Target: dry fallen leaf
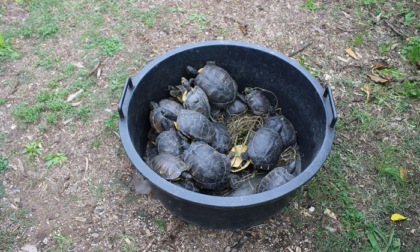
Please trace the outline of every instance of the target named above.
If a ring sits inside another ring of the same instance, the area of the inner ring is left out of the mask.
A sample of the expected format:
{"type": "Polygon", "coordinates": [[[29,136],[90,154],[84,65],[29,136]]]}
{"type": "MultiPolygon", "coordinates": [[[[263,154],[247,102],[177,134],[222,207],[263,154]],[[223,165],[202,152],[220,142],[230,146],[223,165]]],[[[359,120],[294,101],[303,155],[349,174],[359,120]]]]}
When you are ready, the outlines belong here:
{"type": "Polygon", "coordinates": [[[404,216],[397,213],[393,213],[395,214],[392,214],[391,219],[393,221],[398,221],[405,220],[408,218],[404,216]]]}
{"type": "Polygon", "coordinates": [[[376,63],[372,68],[372,70],[379,70],[391,68],[387,63],[385,63],[379,62],[381,63],[376,63]]]}
{"type": "Polygon", "coordinates": [[[406,181],[407,177],[407,172],[406,168],[402,167],[399,168],[400,176],[401,180],[406,181]]]}
{"type": "Polygon", "coordinates": [[[345,51],[349,56],[356,60],[358,60],[358,57],[357,56],[351,48],[346,48],[345,51]]]}
{"type": "Polygon", "coordinates": [[[380,84],[386,84],[389,80],[375,75],[367,74],[368,77],[373,81],[380,84]]]}
{"type": "Polygon", "coordinates": [[[246,24],[239,24],[239,28],[244,36],[246,36],[248,33],[248,25],[246,24]]]}
{"type": "Polygon", "coordinates": [[[369,101],[371,97],[371,95],[372,89],[370,84],[368,83],[367,83],[360,89],[365,92],[367,96],[366,100],[369,101]]]}
{"type": "Polygon", "coordinates": [[[74,93],[69,95],[66,101],[66,102],[70,102],[72,101],[85,90],[81,89],[79,90],[78,91],[74,93]]]}
{"type": "Polygon", "coordinates": [[[82,102],[83,101],[78,101],[80,102],[76,102],[69,104],[73,107],[76,107],[80,105],[82,102]]]}
{"type": "Polygon", "coordinates": [[[337,220],[337,218],[336,214],[332,212],[332,211],[327,208],[326,208],[323,213],[327,215],[331,218],[335,220],[337,220]]]}

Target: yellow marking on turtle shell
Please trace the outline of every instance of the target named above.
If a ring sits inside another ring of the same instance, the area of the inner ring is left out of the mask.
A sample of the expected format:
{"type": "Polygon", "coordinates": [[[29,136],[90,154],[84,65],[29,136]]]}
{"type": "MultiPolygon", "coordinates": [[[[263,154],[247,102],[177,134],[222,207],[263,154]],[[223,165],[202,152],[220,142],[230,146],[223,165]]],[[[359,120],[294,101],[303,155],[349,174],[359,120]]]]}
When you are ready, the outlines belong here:
{"type": "Polygon", "coordinates": [[[200,74],[202,72],[204,68],[200,68],[198,71],[200,74]]]}
{"type": "Polygon", "coordinates": [[[178,129],[179,131],[179,129],[178,125],[176,121],[174,121],[174,125],[177,131],[178,129]]]}
{"type": "Polygon", "coordinates": [[[182,94],[181,101],[181,102],[185,102],[186,100],[186,96],[187,98],[188,91],[186,91],[182,94]]]}

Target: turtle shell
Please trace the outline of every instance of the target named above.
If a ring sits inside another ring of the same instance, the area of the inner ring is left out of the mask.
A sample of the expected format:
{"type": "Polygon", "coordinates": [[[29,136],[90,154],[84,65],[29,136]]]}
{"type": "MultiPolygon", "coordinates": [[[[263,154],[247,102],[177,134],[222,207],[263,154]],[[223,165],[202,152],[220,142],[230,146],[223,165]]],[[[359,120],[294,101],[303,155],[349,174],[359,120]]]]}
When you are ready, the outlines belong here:
{"type": "Polygon", "coordinates": [[[246,94],[245,99],[249,107],[255,115],[259,115],[260,116],[268,114],[272,109],[270,102],[266,96],[264,95],[262,91],[253,89],[250,93],[246,94]]]}
{"type": "Polygon", "coordinates": [[[192,140],[203,141],[207,143],[213,143],[215,136],[215,131],[214,126],[209,120],[209,119],[202,114],[198,112],[192,110],[182,109],[179,114],[176,120],[178,130],[182,132],[186,136],[192,140]]]}
{"type": "Polygon", "coordinates": [[[163,99],[159,101],[159,106],[162,110],[163,109],[170,111],[176,115],[178,115],[180,110],[182,109],[182,105],[178,102],[176,100],[170,99],[163,99]]]}
{"type": "Polygon", "coordinates": [[[211,104],[218,108],[224,108],[235,101],[236,96],[238,88],[236,81],[232,78],[226,70],[218,66],[213,62],[208,62],[201,71],[196,77],[194,81],[195,85],[201,87],[206,94],[211,104]]]}
{"type": "Polygon", "coordinates": [[[164,179],[172,181],[178,180],[182,177],[188,178],[185,172],[191,168],[187,164],[178,157],[167,153],[162,153],[154,157],[150,160],[150,164],[151,168],[161,175],[164,179]]]}
{"type": "Polygon", "coordinates": [[[222,123],[216,122],[214,123],[213,123],[215,130],[215,138],[211,146],[215,148],[218,152],[226,154],[232,147],[232,139],[227,127],[222,123]]]}
{"type": "Polygon", "coordinates": [[[283,142],[285,148],[294,144],[297,142],[297,137],[296,132],[294,128],[292,123],[285,117],[281,115],[281,119],[283,126],[280,132],[280,136],[283,142]]]}
{"type": "Polygon", "coordinates": [[[151,102],[150,105],[151,110],[149,116],[149,120],[152,128],[158,133],[168,130],[171,128],[174,128],[173,121],[165,117],[162,113],[162,109],[159,104],[155,102],[151,102]]]}
{"type": "Polygon", "coordinates": [[[216,190],[222,190],[228,186],[228,179],[230,167],[230,162],[227,156],[219,152],[209,145],[203,142],[193,142],[190,146],[184,153],[184,162],[192,168],[190,172],[194,181],[196,182],[197,186],[203,189],[216,190]]]}
{"type": "Polygon", "coordinates": [[[287,168],[283,167],[276,167],[265,176],[262,178],[256,189],[256,192],[259,193],[273,189],[278,187],[288,182],[294,178],[294,176],[287,171],[287,168]]]}
{"type": "Polygon", "coordinates": [[[210,109],[210,104],[208,98],[206,94],[200,87],[196,86],[196,87],[191,90],[191,91],[187,93],[185,100],[183,104],[185,109],[195,110],[196,111],[201,113],[208,118],[210,117],[211,107],[210,109]]]}
{"type": "Polygon", "coordinates": [[[183,151],[182,144],[180,137],[175,129],[169,129],[171,130],[161,132],[157,137],[156,139],[156,143],[157,149],[159,154],[166,153],[173,154],[171,155],[177,156],[181,155],[183,151]]]}
{"type": "Polygon", "coordinates": [[[278,161],[283,148],[283,144],[279,134],[274,130],[270,128],[265,127],[261,127],[251,135],[248,144],[248,150],[247,152],[252,162],[257,169],[269,170],[275,166],[278,161]]]}

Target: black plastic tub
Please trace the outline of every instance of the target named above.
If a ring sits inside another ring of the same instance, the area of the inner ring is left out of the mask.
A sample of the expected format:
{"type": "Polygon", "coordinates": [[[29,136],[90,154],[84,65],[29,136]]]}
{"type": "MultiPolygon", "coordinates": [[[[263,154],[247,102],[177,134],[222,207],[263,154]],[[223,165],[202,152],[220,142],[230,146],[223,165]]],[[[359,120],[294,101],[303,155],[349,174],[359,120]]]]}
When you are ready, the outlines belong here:
{"type": "Polygon", "coordinates": [[[119,117],[119,130],[122,143],[128,157],[141,174],[151,182],[154,194],[169,211],[188,222],[207,228],[218,229],[236,229],[249,227],[263,222],[284,207],[292,193],[311,179],[320,168],[330,152],[334,137],[334,128],[337,117],[330,87],[324,89],[312,75],[295,61],[275,51],[254,44],[232,41],[207,41],[188,45],[174,49],[156,58],[143,68],[133,79],[127,78],[118,107],[119,117]],[[274,92],[278,98],[282,113],[292,122],[296,129],[302,158],[302,172],[291,181],[275,189],[258,194],[236,197],[211,196],[186,190],[163,179],[149,167],[142,159],[148,139],[147,134],[150,128],[149,117],[149,103],[169,96],[167,91],[168,85],[179,85],[181,77],[187,75],[185,67],[191,65],[197,68],[204,66],[207,61],[214,61],[229,72],[237,82],[241,92],[245,87],[260,87],[274,92]]]}

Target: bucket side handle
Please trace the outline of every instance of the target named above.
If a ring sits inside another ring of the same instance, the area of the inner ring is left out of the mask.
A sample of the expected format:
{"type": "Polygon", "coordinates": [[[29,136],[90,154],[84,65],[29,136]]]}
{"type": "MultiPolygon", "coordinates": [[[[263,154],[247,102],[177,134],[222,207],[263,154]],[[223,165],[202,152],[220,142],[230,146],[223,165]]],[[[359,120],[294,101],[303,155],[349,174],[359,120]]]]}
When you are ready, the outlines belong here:
{"type": "Polygon", "coordinates": [[[131,78],[129,77],[127,77],[120,100],[118,104],[118,112],[121,120],[122,119],[126,116],[124,116],[123,107],[124,102],[125,98],[128,88],[132,89],[133,88],[133,84],[131,78]]]}
{"type": "Polygon", "coordinates": [[[331,107],[332,115],[332,119],[329,126],[331,127],[329,128],[334,128],[338,118],[337,115],[337,114],[334,101],[332,94],[331,87],[328,85],[327,85],[324,91],[324,92],[323,96],[326,97],[328,96],[329,100],[329,103],[331,107]]]}

